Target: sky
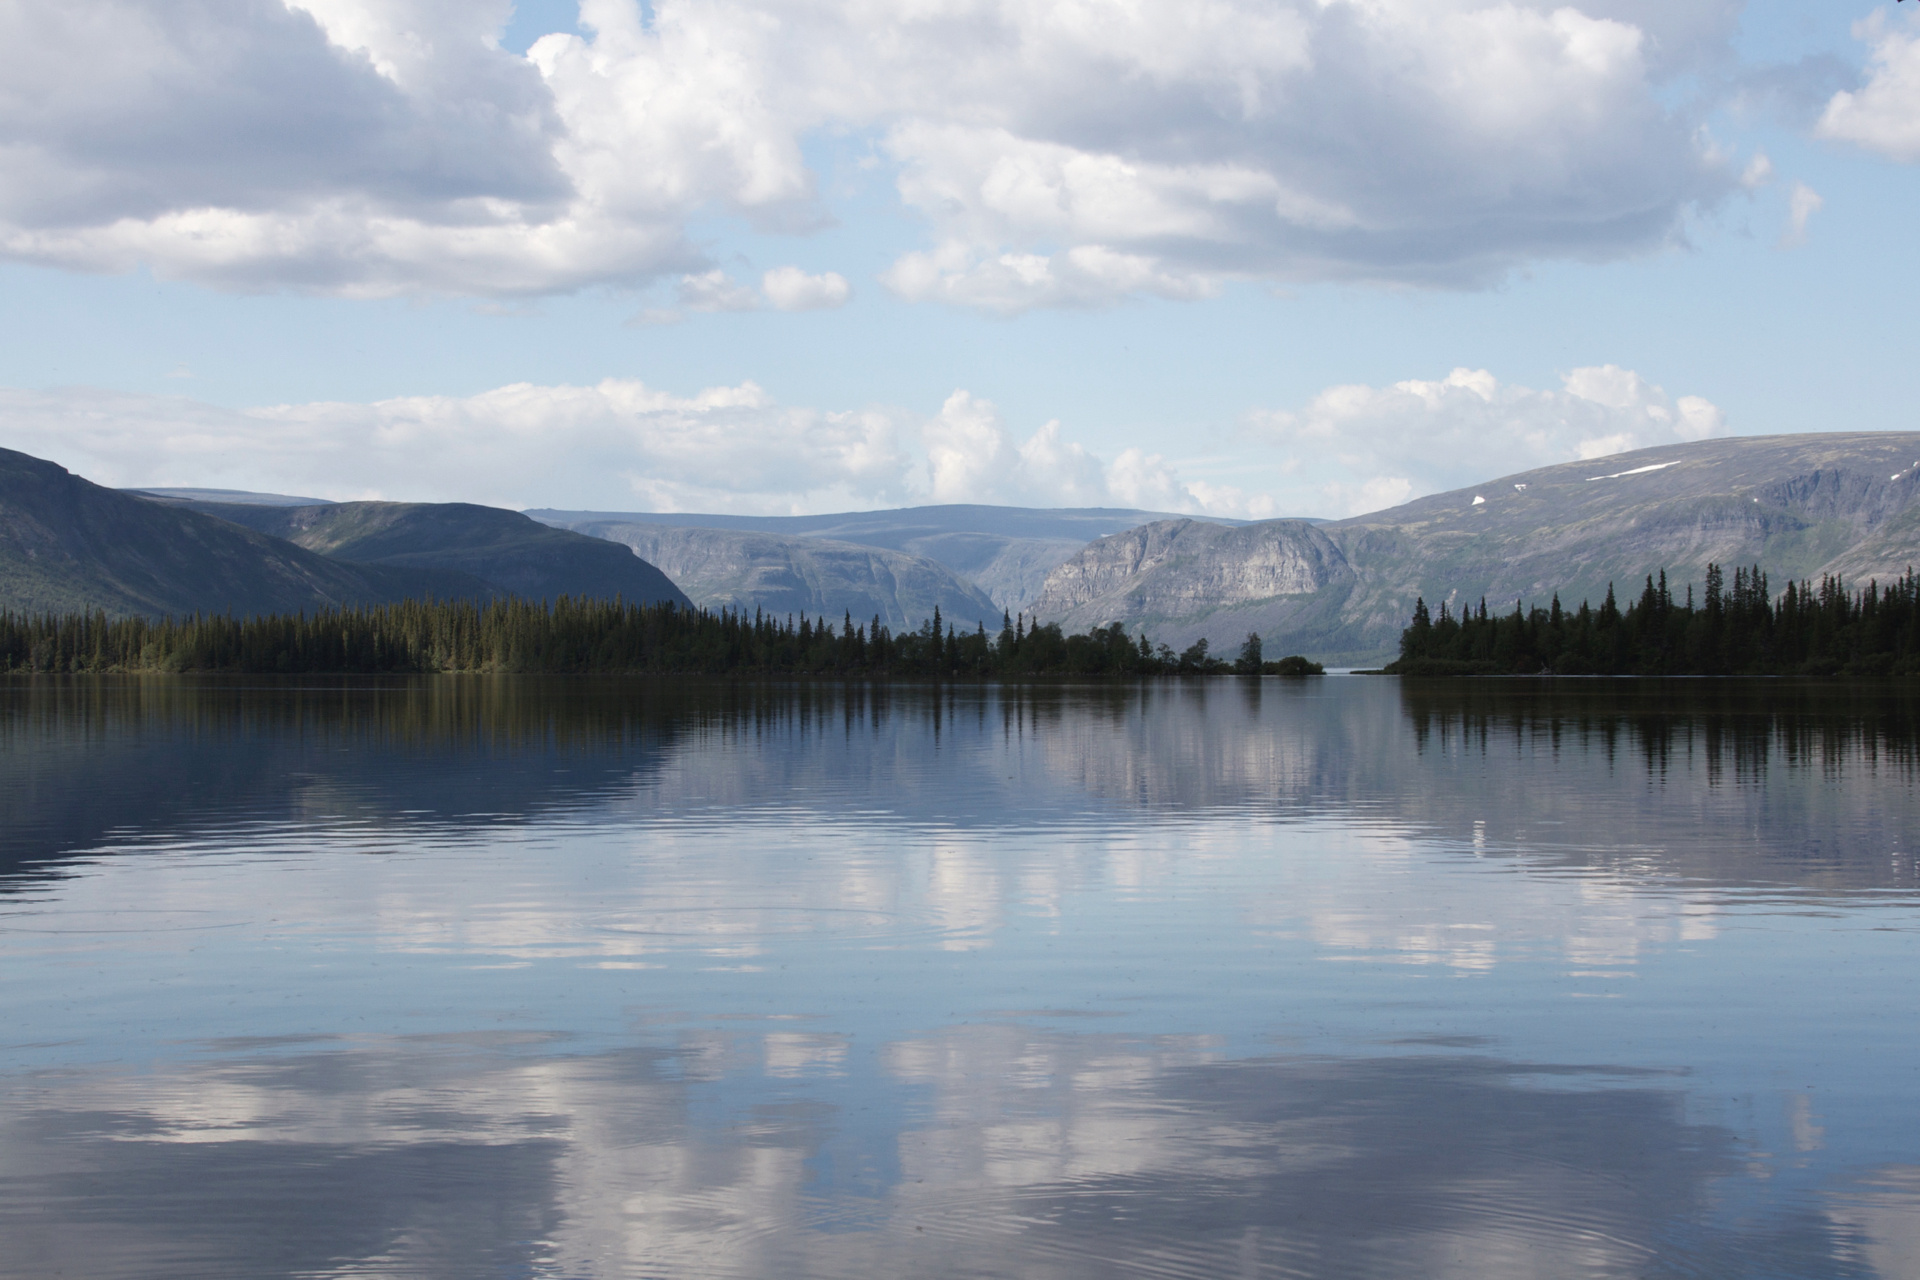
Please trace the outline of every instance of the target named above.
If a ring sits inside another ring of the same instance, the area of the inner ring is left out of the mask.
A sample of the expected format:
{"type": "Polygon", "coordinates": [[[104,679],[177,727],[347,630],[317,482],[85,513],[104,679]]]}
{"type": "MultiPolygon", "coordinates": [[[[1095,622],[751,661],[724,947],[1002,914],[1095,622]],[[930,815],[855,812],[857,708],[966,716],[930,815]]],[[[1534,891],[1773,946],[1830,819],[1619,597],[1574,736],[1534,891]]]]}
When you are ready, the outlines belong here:
{"type": "Polygon", "coordinates": [[[957,501],[1131,507],[1233,516],[1347,516],[1540,465],[1728,434],[1920,429],[1912,302],[1920,293],[1920,3],[1733,0],[746,0],[0,0],[0,442],[104,483],[603,510],[805,513],[957,501]]]}

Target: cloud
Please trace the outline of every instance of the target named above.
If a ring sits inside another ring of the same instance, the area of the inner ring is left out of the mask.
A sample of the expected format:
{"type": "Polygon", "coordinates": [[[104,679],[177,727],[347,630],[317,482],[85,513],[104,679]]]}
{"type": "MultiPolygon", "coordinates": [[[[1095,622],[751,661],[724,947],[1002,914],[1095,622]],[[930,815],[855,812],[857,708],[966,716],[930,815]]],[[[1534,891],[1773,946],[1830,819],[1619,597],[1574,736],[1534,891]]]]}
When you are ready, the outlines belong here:
{"type": "Polygon", "coordinates": [[[1408,380],[1381,387],[1350,385],[1327,388],[1299,411],[1255,413],[1248,424],[1254,437],[1279,447],[1293,466],[1297,509],[1349,515],[1380,509],[1429,494],[1540,466],[1728,434],[1723,413],[1709,401],[1696,396],[1672,397],[1634,372],[1608,365],[1575,369],[1564,376],[1561,390],[1540,391],[1500,382],[1488,371],[1459,369],[1438,381],[1408,380]]]}
{"type": "MultiPolygon", "coordinates": [[[[1676,88],[1727,54],[1731,9],[1720,0],[1439,0],[1415,7],[1374,0],[937,0],[656,0],[582,0],[578,34],[545,35],[522,58],[498,46],[509,0],[80,0],[0,9],[0,256],[87,271],[150,270],[235,291],[290,288],[353,296],[433,292],[506,297],[704,276],[715,266],[685,232],[690,219],[723,213],[778,232],[826,220],[803,147],[815,134],[868,132],[894,167],[900,199],[924,221],[928,243],[899,256],[884,278],[901,295],[994,310],[1101,305],[1129,296],[1204,297],[1230,280],[1369,280],[1472,288],[1538,258],[1614,259],[1667,244],[1685,215],[1738,187],[1736,177],[1676,88]]],[[[833,305],[846,281],[777,267],[761,286],[779,308],[833,305]]]]}
{"type": "Polygon", "coordinates": [[[548,36],[524,59],[494,43],[512,8],[507,0],[227,0],[85,0],[62,6],[7,6],[0,16],[0,252],[19,260],[110,272],[145,264],[160,274],[237,290],[296,288],[352,296],[439,292],[498,296],[562,291],[600,283],[642,283],[709,266],[683,233],[687,218],[707,209],[776,217],[811,191],[792,131],[756,102],[759,73],[725,75],[727,32],[709,21],[701,33],[649,31],[626,0],[590,0],[582,14],[596,40],[548,36]]]}
{"type": "Polygon", "coordinates": [[[1779,247],[1797,247],[1805,242],[1810,219],[1825,206],[1823,198],[1811,188],[1801,182],[1795,182],[1790,190],[1788,225],[1779,242],[1779,247]]]}
{"type": "Polygon", "coordinates": [[[1876,11],[1853,27],[1855,37],[1871,45],[1869,75],[1862,89],[1833,94],[1815,129],[1819,136],[1857,145],[1897,161],[1920,162],[1920,21],[1910,16],[1897,26],[1888,22],[1885,11],[1876,11]]]}
{"type": "Polygon", "coordinates": [[[975,89],[969,112],[919,109],[889,128],[886,150],[901,165],[901,196],[940,232],[940,247],[901,259],[887,279],[898,292],[1011,310],[1024,306],[1098,303],[1138,293],[1190,296],[1231,278],[1371,280],[1424,285],[1478,286],[1535,257],[1620,257],[1666,244],[1686,209],[1713,201],[1737,182],[1688,115],[1659,107],[1649,27],[1564,6],[1451,4],[1313,3],[1129,6],[1006,5],[981,20],[994,37],[960,45],[950,79],[975,89]]]}
{"type": "Polygon", "coordinates": [[[794,266],[782,266],[764,273],[760,292],[730,277],[723,268],[682,276],[676,288],[677,308],[647,308],[628,320],[629,327],[644,327],[680,323],[688,313],[734,312],[758,310],[768,305],[779,311],[828,310],[844,305],[853,295],[847,280],[834,271],[813,276],[794,266]]]}
{"type": "Polygon", "coordinates": [[[701,274],[683,276],[678,288],[678,299],[681,306],[689,311],[704,312],[739,311],[758,309],[761,298],[750,287],[739,284],[719,268],[701,274]]]}
{"type": "Polygon", "coordinates": [[[811,275],[794,266],[782,266],[769,271],[762,278],[762,290],[767,300],[774,308],[784,311],[818,310],[838,308],[851,299],[851,287],[845,278],[834,272],[811,275]]]}
{"type": "Polygon", "coordinates": [[[326,402],[229,409],[186,398],[78,389],[43,391],[0,389],[0,445],[53,460],[98,483],[120,486],[220,487],[355,498],[480,502],[518,508],[538,506],[623,510],[801,513],[957,501],[1047,506],[1115,505],[1222,514],[1260,513],[1259,500],[1227,488],[1184,483],[1168,460],[1130,448],[1109,462],[1067,438],[1059,422],[1049,422],[1023,442],[1012,437],[992,404],[959,390],[929,419],[885,408],[837,411],[781,405],[752,382],[679,396],[625,378],[589,386],[513,384],[468,397],[416,396],[365,403],[326,402]]]}
{"type": "Polygon", "coordinates": [[[84,390],[0,392],[0,443],[50,459],[105,484],[205,486],[358,497],[662,510],[828,510],[902,502],[911,497],[903,415],[881,410],[829,412],[778,405],[752,382],[677,397],[634,380],[610,379],[593,386],[513,384],[470,397],[421,396],[362,403],[325,402],[232,410],[184,399],[84,390]]]}
{"type": "Polygon", "coordinates": [[[1172,459],[1134,447],[1103,455],[1051,420],[1022,438],[992,402],[959,388],[930,416],[885,406],[842,410],[783,405],[751,381],[678,395],[629,379],[608,379],[592,386],[513,384],[470,396],[413,396],[367,403],[325,402],[230,409],[191,399],[85,389],[0,389],[0,445],[50,459],[109,485],[220,487],[360,498],[482,502],[501,506],[784,514],[956,502],[1046,507],[1107,506],[1258,519],[1282,515],[1361,513],[1533,467],[1728,434],[1723,413],[1704,397],[1672,397],[1634,372],[1609,365],[1573,369],[1555,391],[1502,383],[1488,371],[1459,369],[1440,380],[1328,387],[1298,410],[1251,413],[1244,437],[1257,447],[1223,458],[1172,459]]]}
{"type": "Polygon", "coordinates": [[[1079,444],[1064,439],[1059,421],[1049,421],[1024,442],[1009,433],[994,404],[957,389],[934,416],[920,426],[920,439],[926,455],[929,500],[938,503],[995,503],[1030,506],[1122,506],[1164,511],[1230,515],[1248,515],[1259,501],[1235,489],[1182,482],[1174,465],[1161,456],[1130,447],[1108,463],[1079,444]]]}

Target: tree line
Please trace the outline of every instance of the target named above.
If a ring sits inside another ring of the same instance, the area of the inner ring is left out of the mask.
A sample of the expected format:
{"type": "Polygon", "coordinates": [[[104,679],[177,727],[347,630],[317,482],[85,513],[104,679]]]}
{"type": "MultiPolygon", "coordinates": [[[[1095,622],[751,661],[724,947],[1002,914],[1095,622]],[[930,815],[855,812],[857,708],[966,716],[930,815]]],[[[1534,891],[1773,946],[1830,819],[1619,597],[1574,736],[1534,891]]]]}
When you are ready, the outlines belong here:
{"type": "Polygon", "coordinates": [[[1204,638],[1179,654],[1115,624],[1079,634],[1005,615],[999,633],[957,631],[936,611],[920,628],[892,632],[877,615],[870,624],[765,614],[562,596],[556,601],[422,601],[248,617],[194,615],[182,619],[110,618],[104,614],[30,615],[0,612],[0,673],[200,672],[330,674],[473,672],[722,674],[932,678],[1200,674],[1315,674],[1320,668],[1300,657],[1266,663],[1258,635],[1250,635],[1232,663],[1214,656],[1204,638]]]}
{"type": "Polygon", "coordinates": [[[1663,572],[1647,579],[1639,598],[1622,611],[1611,586],[1598,609],[1583,601],[1577,610],[1564,609],[1556,593],[1550,606],[1490,614],[1485,601],[1454,616],[1443,601],[1436,617],[1421,597],[1400,640],[1400,659],[1384,669],[1395,674],[1802,675],[1879,676],[1920,674],[1920,586],[1911,569],[1895,582],[1850,592],[1838,577],[1792,582],[1775,598],[1760,567],[1736,568],[1730,585],[1719,565],[1709,564],[1699,602],[1690,583],[1678,602],[1663,572]]]}

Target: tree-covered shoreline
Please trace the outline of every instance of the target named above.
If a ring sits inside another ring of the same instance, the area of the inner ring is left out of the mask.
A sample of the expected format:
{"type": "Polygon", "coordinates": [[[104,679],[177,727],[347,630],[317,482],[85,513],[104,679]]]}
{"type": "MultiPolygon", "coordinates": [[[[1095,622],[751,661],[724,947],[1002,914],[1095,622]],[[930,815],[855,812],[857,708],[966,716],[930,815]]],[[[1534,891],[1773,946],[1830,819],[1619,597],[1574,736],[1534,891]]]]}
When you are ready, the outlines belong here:
{"type": "Polygon", "coordinates": [[[1422,598],[1400,640],[1400,658],[1383,670],[1400,675],[1789,675],[1872,677],[1920,675],[1920,583],[1911,570],[1893,583],[1849,591],[1837,577],[1791,583],[1775,598],[1760,567],[1736,569],[1729,585],[1720,566],[1710,564],[1698,605],[1691,584],[1677,601],[1664,572],[1647,579],[1639,598],[1622,611],[1610,586],[1602,606],[1565,610],[1556,593],[1549,608],[1515,606],[1510,614],[1490,614],[1485,601],[1455,617],[1443,602],[1436,618],[1422,598]]]}
{"type": "Polygon", "coordinates": [[[0,612],[0,673],[67,673],[408,674],[454,672],[625,673],[911,678],[1124,677],[1187,674],[1319,674],[1320,667],[1301,658],[1264,662],[1258,636],[1250,635],[1232,663],[1212,656],[1204,639],[1178,654],[1114,625],[1067,636],[1057,624],[1035,625],[1007,616],[999,633],[958,631],[935,616],[918,629],[894,633],[876,617],[870,624],[719,611],[563,597],[555,601],[423,601],[241,618],[198,615],[182,619],[110,618],[103,614],[27,616],[0,612]]]}

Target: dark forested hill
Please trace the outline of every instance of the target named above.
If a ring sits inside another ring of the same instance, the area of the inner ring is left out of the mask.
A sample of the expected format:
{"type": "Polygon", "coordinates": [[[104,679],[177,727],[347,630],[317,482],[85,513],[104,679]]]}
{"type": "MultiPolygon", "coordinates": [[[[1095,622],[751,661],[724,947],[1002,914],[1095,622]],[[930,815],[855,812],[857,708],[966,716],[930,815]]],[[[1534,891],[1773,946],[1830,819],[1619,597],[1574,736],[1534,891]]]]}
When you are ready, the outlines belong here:
{"type": "Polygon", "coordinates": [[[308,610],[328,605],[393,601],[412,596],[485,594],[483,586],[471,577],[456,572],[349,565],[192,510],[163,505],[98,486],[52,463],[0,448],[0,608],[21,611],[104,610],[110,614],[182,614],[195,611],[243,614],[308,610]]]}
{"type": "Polygon", "coordinates": [[[561,595],[607,598],[618,596],[637,604],[668,602],[686,605],[690,600],[662,571],[623,545],[545,525],[513,511],[463,503],[348,502],[296,507],[194,502],[192,509],[277,537],[332,559],[388,568],[458,572],[482,581],[501,593],[535,599],[554,599],[561,595]]]}

